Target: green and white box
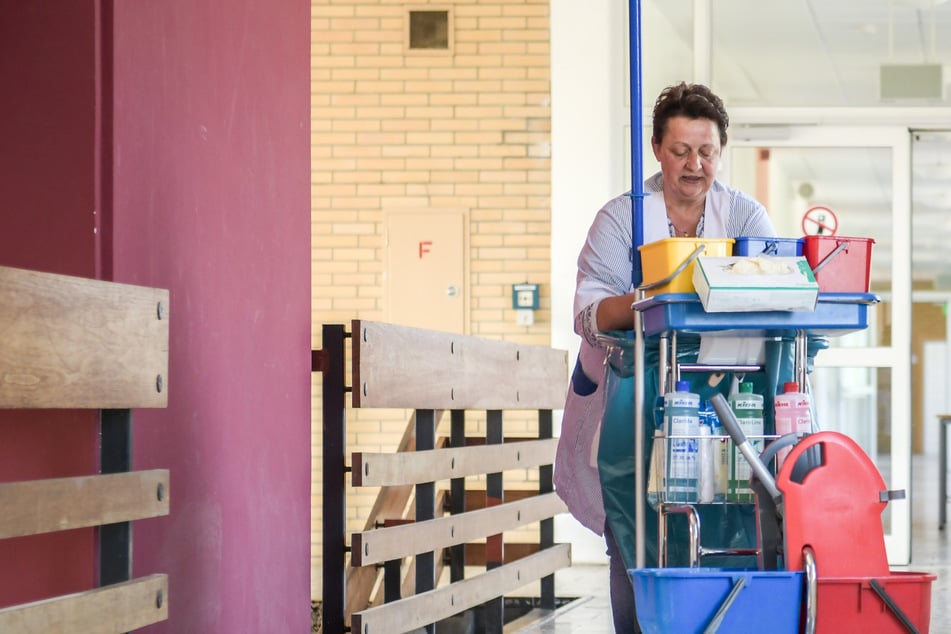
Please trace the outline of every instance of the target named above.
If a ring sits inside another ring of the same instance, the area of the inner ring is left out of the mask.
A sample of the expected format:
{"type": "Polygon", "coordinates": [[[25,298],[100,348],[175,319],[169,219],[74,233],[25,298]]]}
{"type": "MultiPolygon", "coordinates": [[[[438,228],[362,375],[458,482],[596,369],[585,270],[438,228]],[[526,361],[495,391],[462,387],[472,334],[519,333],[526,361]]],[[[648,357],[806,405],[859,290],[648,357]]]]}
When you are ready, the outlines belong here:
{"type": "Polygon", "coordinates": [[[699,256],[693,275],[693,282],[704,309],[709,312],[815,311],[819,289],[812,270],[805,257],[745,256],[721,257],[707,257],[699,256]]]}

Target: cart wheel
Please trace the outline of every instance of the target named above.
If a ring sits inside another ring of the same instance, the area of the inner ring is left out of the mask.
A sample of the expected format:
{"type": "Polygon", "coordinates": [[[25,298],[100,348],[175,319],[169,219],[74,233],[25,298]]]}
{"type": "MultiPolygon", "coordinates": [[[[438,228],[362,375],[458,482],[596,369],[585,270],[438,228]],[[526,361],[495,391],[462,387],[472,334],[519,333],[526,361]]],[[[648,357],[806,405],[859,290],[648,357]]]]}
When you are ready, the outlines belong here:
{"type": "Polygon", "coordinates": [[[810,546],[804,546],[802,552],[803,566],[805,574],[805,582],[806,618],[804,634],[815,634],[816,629],[817,611],[817,570],[814,552],[810,546]]]}

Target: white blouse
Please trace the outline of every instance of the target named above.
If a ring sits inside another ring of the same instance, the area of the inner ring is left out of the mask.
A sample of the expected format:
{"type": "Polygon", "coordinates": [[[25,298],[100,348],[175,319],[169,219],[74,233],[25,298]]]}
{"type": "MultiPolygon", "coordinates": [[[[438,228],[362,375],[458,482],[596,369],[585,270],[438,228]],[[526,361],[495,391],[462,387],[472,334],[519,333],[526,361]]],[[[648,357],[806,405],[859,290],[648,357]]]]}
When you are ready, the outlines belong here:
{"type": "MultiPolygon", "coordinates": [[[[598,331],[595,317],[599,303],[603,298],[623,295],[633,290],[632,275],[633,239],[631,194],[627,193],[611,200],[599,210],[588,232],[586,241],[578,259],[577,285],[574,303],[574,329],[582,338],[579,356],[582,370],[592,384],[599,384],[604,371],[605,352],[597,340],[598,331]]],[[[605,518],[597,461],[597,454],[604,395],[600,385],[591,393],[577,394],[573,380],[566,402],[554,473],[556,491],[565,502],[570,512],[584,525],[598,534],[602,534],[605,518]]],[[[775,236],[775,230],[764,206],[748,195],[715,181],[706,197],[703,221],[699,229],[702,237],[714,238],[775,236]]],[[[643,210],[644,244],[671,237],[664,200],[662,175],[658,173],[646,180],[643,210]]]]}

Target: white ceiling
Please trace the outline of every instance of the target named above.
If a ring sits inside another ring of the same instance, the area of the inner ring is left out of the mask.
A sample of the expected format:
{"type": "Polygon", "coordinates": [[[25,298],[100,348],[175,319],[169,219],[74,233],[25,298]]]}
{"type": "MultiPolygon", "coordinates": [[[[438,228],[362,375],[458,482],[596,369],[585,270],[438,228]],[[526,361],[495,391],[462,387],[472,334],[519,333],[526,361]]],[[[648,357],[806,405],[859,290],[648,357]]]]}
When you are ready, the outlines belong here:
{"type": "MultiPolygon", "coordinates": [[[[884,64],[951,63],[951,4],[941,0],[932,7],[931,0],[711,0],[714,81],[731,105],[786,106],[858,106],[879,105],[879,67],[884,64]]],[[[648,0],[642,10],[645,20],[660,16],[680,41],[680,50],[689,53],[693,35],[693,0],[648,0]]],[[[651,46],[649,26],[645,21],[645,49],[651,46]]],[[[645,65],[657,61],[645,59],[645,65]]]]}
{"type": "MultiPolygon", "coordinates": [[[[712,29],[711,85],[731,109],[744,106],[875,107],[916,106],[949,106],[947,84],[951,79],[951,2],[926,0],[709,0],[712,29]],[[885,100],[880,97],[880,68],[884,65],[912,65],[937,63],[944,68],[944,98],[885,100]]],[[[790,181],[811,183],[816,203],[844,213],[859,214],[862,231],[845,235],[880,236],[873,253],[874,277],[887,277],[890,254],[891,158],[888,152],[869,150],[800,151],[789,149],[772,151],[773,168],[785,171],[790,181]]],[[[912,136],[913,176],[913,271],[917,279],[951,278],[951,259],[946,256],[951,238],[951,119],[946,132],[928,131],[912,136]]],[[[694,36],[694,0],[646,0],[642,5],[644,95],[656,95],[660,88],[676,79],[692,77],[692,44],[694,36]]]]}

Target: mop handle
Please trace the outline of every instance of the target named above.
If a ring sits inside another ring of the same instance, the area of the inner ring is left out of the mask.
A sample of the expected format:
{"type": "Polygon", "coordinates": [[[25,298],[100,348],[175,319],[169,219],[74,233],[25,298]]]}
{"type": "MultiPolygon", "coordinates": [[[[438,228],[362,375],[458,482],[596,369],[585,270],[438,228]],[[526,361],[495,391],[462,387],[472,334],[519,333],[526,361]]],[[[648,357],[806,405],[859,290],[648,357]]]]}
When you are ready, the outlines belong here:
{"type": "Polygon", "coordinates": [[[716,393],[710,400],[720,420],[738,448],[749,463],[756,476],[762,483],[779,508],[782,500],[782,495],[776,485],[775,479],[760,459],[745,435],[731,408],[722,394],[716,393]]]}

